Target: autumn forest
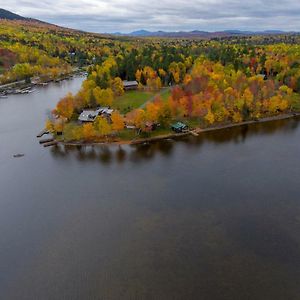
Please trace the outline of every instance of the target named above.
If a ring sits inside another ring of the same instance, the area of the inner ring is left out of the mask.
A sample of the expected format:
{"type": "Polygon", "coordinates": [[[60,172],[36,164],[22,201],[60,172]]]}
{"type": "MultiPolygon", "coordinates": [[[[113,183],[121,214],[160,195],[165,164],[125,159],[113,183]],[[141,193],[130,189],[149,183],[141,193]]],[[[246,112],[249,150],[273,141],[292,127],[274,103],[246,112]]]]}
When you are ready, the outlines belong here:
{"type": "Polygon", "coordinates": [[[24,21],[0,21],[0,84],[23,80],[30,83],[35,77],[42,82],[54,80],[83,69],[87,76],[77,94],[68,94],[58,102],[45,126],[60,140],[77,142],[102,141],[120,141],[157,136],[171,133],[171,125],[179,121],[187,125],[190,129],[216,127],[222,124],[230,124],[253,120],[258,121],[263,118],[300,112],[300,36],[296,34],[257,36],[224,37],[209,39],[136,38],[86,33],[50,25],[36,24],[24,21]],[[110,115],[99,115],[91,122],[79,122],[78,118],[84,110],[93,111],[102,107],[108,108],[112,111],[110,115]],[[127,91],[124,83],[129,81],[138,83],[134,90],[127,91]]]}

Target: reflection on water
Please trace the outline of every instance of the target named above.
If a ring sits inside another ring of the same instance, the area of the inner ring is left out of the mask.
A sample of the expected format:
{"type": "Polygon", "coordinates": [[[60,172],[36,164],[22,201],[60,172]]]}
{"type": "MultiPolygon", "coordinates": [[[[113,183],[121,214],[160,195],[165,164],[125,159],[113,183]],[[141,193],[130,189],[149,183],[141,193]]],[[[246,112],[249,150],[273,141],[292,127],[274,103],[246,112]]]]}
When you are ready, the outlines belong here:
{"type": "Polygon", "coordinates": [[[198,137],[191,136],[181,137],[150,143],[146,143],[142,145],[128,146],[121,145],[117,146],[106,145],[86,146],[58,146],[51,149],[51,152],[55,158],[64,157],[68,155],[74,155],[79,161],[91,161],[95,160],[105,164],[116,162],[120,164],[124,163],[126,159],[137,163],[143,160],[151,160],[158,154],[168,157],[172,157],[173,148],[178,144],[184,144],[191,147],[201,148],[203,144],[208,143],[219,144],[233,142],[231,143],[237,144],[244,143],[246,139],[255,136],[260,136],[273,134],[277,132],[284,132],[288,133],[297,129],[299,124],[299,118],[291,118],[291,119],[272,121],[274,122],[259,123],[224,129],[203,133],[198,137]]]}
{"type": "Polygon", "coordinates": [[[70,91],[74,92],[80,88],[81,78],[56,85],[52,84],[29,95],[16,95],[0,101],[0,164],[0,298],[12,300],[43,299],[98,299],[118,300],[145,299],[181,300],[215,299],[298,300],[300,293],[300,208],[299,193],[300,171],[300,135],[299,120],[294,119],[239,127],[202,134],[197,138],[193,136],[138,146],[59,147],[50,149],[41,148],[35,136],[42,128],[49,109],[53,108],[58,99],[70,91]],[[24,158],[14,159],[13,153],[25,153],[24,158]]]}

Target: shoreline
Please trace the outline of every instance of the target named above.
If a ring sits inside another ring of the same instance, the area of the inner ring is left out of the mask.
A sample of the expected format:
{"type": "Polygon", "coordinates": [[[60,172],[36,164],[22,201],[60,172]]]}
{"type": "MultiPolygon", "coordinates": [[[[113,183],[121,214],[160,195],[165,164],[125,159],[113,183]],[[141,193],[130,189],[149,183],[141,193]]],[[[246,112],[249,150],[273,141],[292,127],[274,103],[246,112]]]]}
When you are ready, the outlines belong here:
{"type": "Polygon", "coordinates": [[[238,123],[225,124],[207,128],[196,128],[187,132],[181,133],[173,133],[146,138],[134,140],[130,140],[106,142],[71,142],[57,141],[58,145],[71,146],[88,146],[111,145],[138,145],[169,139],[174,139],[187,136],[192,135],[196,136],[203,133],[242,126],[247,125],[256,124],[288,119],[300,116],[300,112],[295,112],[291,113],[287,113],[280,115],[262,118],[258,120],[251,120],[238,123]]]}
{"type": "Polygon", "coordinates": [[[0,92],[8,95],[9,94],[15,94],[14,92],[10,92],[17,89],[21,89],[32,88],[36,86],[41,86],[46,85],[50,83],[57,83],[62,81],[71,79],[73,77],[79,76],[83,75],[86,72],[82,70],[76,70],[59,77],[58,77],[54,79],[50,79],[45,81],[41,81],[37,83],[35,82],[27,82],[24,80],[17,81],[0,85],[0,92]]]}

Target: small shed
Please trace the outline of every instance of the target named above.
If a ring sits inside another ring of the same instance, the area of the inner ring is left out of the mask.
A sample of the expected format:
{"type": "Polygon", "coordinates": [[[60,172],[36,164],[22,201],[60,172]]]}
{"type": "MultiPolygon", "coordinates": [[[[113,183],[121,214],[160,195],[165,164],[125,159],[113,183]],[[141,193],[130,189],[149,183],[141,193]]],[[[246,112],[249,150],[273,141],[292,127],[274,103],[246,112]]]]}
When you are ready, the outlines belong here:
{"type": "Polygon", "coordinates": [[[136,81],[123,81],[124,89],[125,91],[130,90],[136,90],[138,87],[138,82],[136,81]]]}
{"type": "Polygon", "coordinates": [[[171,129],[177,133],[187,132],[186,131],[188,130],[188,126],[185,124],[181,122],[178,122],[176,123],[172,125],[171,124],[171,129]]]}

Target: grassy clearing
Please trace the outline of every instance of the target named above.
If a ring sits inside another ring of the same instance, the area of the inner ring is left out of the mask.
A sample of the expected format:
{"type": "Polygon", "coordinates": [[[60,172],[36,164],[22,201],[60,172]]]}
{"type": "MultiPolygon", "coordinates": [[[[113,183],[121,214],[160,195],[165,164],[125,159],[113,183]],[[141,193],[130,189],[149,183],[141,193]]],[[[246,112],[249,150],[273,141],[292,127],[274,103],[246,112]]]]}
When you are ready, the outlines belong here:
{"type": "Polygon", "coordinates": [[[190,129],[195,128],[202,127],[200,126],[204,124],[201,124],[201,120],[198,118],[190,118],[192,119],[187,119],[183,120],[183,124],[184,123],[188,125],[190,129]]]}
{"type": "Polygon", "coordinates": [[[134,130],[125,129],[121,131],[118,135],[119,136],[121,140],[129,141],[134,139],[137,135],[136,131],[134,130]]]}
{"type": "Polygon", "coordinates": [[[160,94],[160,95],[162,99],[162,100],[166,102],[169,98],[171,94],[171,90],[170,89],[167,89],[163,90],[160,94]]]}
{"type": "Polygon", "coordinates": [[[126,92],[121,96],[114,99],[112,107],[118,110],[122,113],[125,114],[132,110],[140,107],[144,108],[143,105],[147,103],[149,101],[153,100],[156,95],[160,95],[163,101],[167,101],[171,93],[170,89],[166,88],[168,89],[163,89],[159,92],[139,91],[140,90],[126,92]]]}
{"type": "Polygon", "coordinates": [[[295,92],[292,96],[292,109],[298,111],[300,111],[300,94],[296,93],[295,92]]]}
{"type": "Polygon", "coordinates": [[[112,107],[118,110],[122,113],[125,114],[130,111],[134,109],[138,108],[155,96],[156,93],[151,92],[139,91],[130,91],[123,93],[125,94],[121,96],[114,99],[112,107]]]}
{"type": "Polygon", "coordinates": [[[163,128],[158,128],[154,131],[150,133],[150,137],[155,137],[163,135],[165,135],[173,133],[170,127],[161,127],[163,128]]]}

